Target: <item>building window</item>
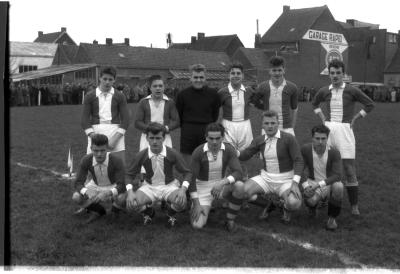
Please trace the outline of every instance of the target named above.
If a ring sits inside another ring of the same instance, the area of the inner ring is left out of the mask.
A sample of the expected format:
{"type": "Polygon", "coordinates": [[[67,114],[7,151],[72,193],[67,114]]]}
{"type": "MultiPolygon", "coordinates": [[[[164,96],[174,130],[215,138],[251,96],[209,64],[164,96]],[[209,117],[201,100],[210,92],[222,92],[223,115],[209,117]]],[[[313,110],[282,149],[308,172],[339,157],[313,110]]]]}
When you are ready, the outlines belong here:
{"type": "Polygon", "coordinates": [[[36,66],[24,65],[20,65],[19,68],[19,73],[20,73],[31,71],[36,70],[39,68],[36,66]]]}
{"type": "Polygon", "coordinates": [[[397,43],[397,35],[395,34],[388,34],[388,42],[391,43],[397,43]]]}

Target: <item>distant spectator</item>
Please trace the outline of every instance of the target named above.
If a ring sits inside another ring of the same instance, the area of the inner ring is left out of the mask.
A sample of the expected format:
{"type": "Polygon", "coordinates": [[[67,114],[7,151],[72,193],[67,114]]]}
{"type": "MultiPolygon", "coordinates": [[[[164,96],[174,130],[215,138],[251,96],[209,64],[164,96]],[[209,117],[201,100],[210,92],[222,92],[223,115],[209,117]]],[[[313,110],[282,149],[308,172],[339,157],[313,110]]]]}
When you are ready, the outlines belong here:
{"type": "Polygon", "coordinates": [[[62,87],[61,88],[61,83],[60,85],[56,85],[57,99],[57,104],[61,105],[64,104],[64,91],[62,87]]]}
{"type": "Polygon", "coordinates": [[[392,87],[390,92],[391,100],[389,101],[393,102],[396,102],[396,90],[393,88],[392,87]]]}
{"type": "Polygon", "coordinates": [[[63,89],[64,103],[66,104],[70,104],[72,103],[71,99],[72,101],[72,89],[69,83],[68,82],[64,85],[63,89]]]}
{"type": "Polygon", "coordinates": [[[23,106],[24,102],[22,87],[22,84],[19,84],[16,89],[16,105],[19,106],[23,106]]]}

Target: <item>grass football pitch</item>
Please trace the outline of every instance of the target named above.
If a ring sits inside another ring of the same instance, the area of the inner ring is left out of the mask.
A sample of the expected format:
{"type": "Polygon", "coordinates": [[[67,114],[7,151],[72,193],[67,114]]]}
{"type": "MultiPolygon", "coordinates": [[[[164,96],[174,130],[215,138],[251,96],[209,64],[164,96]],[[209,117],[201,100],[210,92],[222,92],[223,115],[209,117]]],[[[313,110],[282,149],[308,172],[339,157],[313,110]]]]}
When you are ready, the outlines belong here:
{"type": "MultiPolygon", "coordinates": [[[[222,226],[226,211],[219,207],[215,213],[211,213],[207,226],[201,231],[191,229],[187,212],[178,215],[179,226],[171,230],[165,227],[166,217],[158,210],[153,224],[149,227],[144,227],[140,216],[136,214],[128,215],[124,214],[116,221],[109,215],[89,225],[84,224],[85,218],[71,215],[77,208],[72,202],[73,182],[54,175],[49,170],[66,173],[68,149],[72,150],[75,167],[85,152],[87,140],[80,126],[81,106],[62,106],[22,107],[10,109],[10,151],[9,160],[10,169],[9,194],[10,206],[11,263],[15,266],[118,266],[205,267],[261,267],[318,268],[374,267],[395,269],[400,266],[400,104],[376,104],[374,111],[355,125],[355,132],[357,143],[357,171],[360,184],[360,205],[361,217],[355,218],[350,215],[349,204],[345,193],[342,212],[338,219],[339,230],[330,233],[324,229],[327,216],[327,208],[320,210],[317,219],[309,219],[305,208],[294,214],[289,225],[282,224],[279,220],[282,214],[274,211],[268,221],[259,221],[257,217],[261,209],[252,205],[246,210],[242,210],[236,220],[240,227],[236,233],[227,233],[222,226]],[[21,167],[18,163],[40,168],[36,169],[21,167]]],[[[310,128],[319,122],[309,103],[300,103],[296,137],[301,145],[310,141],[310,128]]],[[[138,150],[140,133],[134,128],[133,121],[136,104],[129,104],[131,123],[126,135],[127,155],[128,163],[138,150]]],[[[259,135],[262,112],[252,109],[251,115],[254,137],[259,135]]],[[[254,158],[246,163],[251,176],[258,173],[261,160],[254,158]]],[[[172,134],[174,146],[179,149],[179,129],[172,134]]]]}

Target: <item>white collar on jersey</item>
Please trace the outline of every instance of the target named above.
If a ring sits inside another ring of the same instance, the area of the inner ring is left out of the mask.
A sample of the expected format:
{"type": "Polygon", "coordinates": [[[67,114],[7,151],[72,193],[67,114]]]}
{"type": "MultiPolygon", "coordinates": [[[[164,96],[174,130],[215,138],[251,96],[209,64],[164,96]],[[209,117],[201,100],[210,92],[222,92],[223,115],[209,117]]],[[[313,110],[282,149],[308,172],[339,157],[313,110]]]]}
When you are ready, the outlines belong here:
{"type": "MultiPolygon", "coordinates": [[[[163,99],[168,101],[169,100],[168,95],[167,97],[164,93],[163,95],[163,99]]],[[[145,97],[145,99],[152,99],[151,95],[147,95],[149,96],[145,97]]]]}
{"type": "MultiPolygon", "coordinates": [[[[234,92],[235,91],[230,82],[228,85],[228,89],[230,93],[234,92]]],[[[246,90],[243,84],[242,83],[239,89],[240,91],[241,89],[244,93],[246,90]]]]}
{"type": "Polygon", "coordinates": [[[109,160],[109,156],[110,152],[107,152],[106,154],[106,158],[104,162],[102,163],[98,163],[95,158],[93,154],[92,165],[92,166],[101,165],[103,165],[108,166],[109,160]]]}
{"type": "MultiPolygon", "coordinates": [[[[346,85],[346,84],[344,81],[340,87],[340,89],[344,89],[346,85]]],[[[335,89],[334,88],[332,84],[330,85],[329,86],[329,90],[335,89]]]]}
{"type": "MultiPolygon", "coordinates": [[[[96,91],[96,97],[99,97],[101,93],[102,94],[105,94],[105,92],[102,92],[97,86],[96,91]]],[[[109,94],[114,95],[114,89],[112,86],[109,92],[109,94]]]]}
{"type": "MultiPolygon", "coordinates": [[[[203,151],[205,152],[209,151],[208,143],[205,143],[203,147],[203,151]]],[[[220,150],[225,150],[225,146],[224,143],[221,143],[221,147],[220,150]]]]}
{"type": "Polygon", "coordinates": [[[277,133],[272,137],[268,137],[267,133],[266,135],[265,133],[265,141],[270,140],[272,140],[274,138],[279,138],[277,139],[281,138],[281,133],[279,129],[278,129],[277,133]]]}
{"type": "Polygon", "coordinates": [[[286,85],[287,83],[285,79],[283,79],[283,81],[281,85],[277,87],[274,86],[271,79],[270,81],[269,79],[269,83],[271,89],[272,87],[276,89],[278,89],[282,87],[282,90],[286,85]]]}
{"type": "Polygon", "coordinates": [[[156,154],[154,154],[151,150],[149,146],[148,149],[148,156],[150,160],[153,156],[157,155],[161,155],[165,157],[167,156],[166,146],[164,145],[163,144],[163,148],[161,152],[162,153],[156,154]]]}

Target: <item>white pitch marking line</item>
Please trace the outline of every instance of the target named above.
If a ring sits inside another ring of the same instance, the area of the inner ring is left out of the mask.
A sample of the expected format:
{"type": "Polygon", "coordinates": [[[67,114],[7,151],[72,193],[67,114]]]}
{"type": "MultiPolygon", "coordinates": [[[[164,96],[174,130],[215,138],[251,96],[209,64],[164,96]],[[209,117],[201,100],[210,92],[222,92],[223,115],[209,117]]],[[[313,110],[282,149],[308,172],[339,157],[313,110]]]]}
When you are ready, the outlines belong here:
{"type": "Polygon", "coordinates": [[[269,233],[261,231],[256,229],[238,225],[238,227],[248,232],[259,234],[270,237],[279,242],[286,242],[293,245],[299,246],[307,250],[322,254],[328,256],[337,255],[339,259],[344,265],[349,266],[358,266],[363,269],[368,267],[367,266],[353,259],[347,255],[341,252],[324,248],[319,247],[307,242],[302,242],[297,240],[293,240],[283,235],[275,233],[269,233]]]}
{"type": "Polygon", "coordinates": [[[35,167],[30,165],[25,164],[18,162],[15,163],[15,164],[21,167],[22,167],[35,170],[41,170],[49,172],[53,174],[54,175],[59,176],[64,179],[71,179],[75,178],[73,176],[69,177],[68,174],[63,174],[61,173],[50,169],[44,168],[35,167]]]}

